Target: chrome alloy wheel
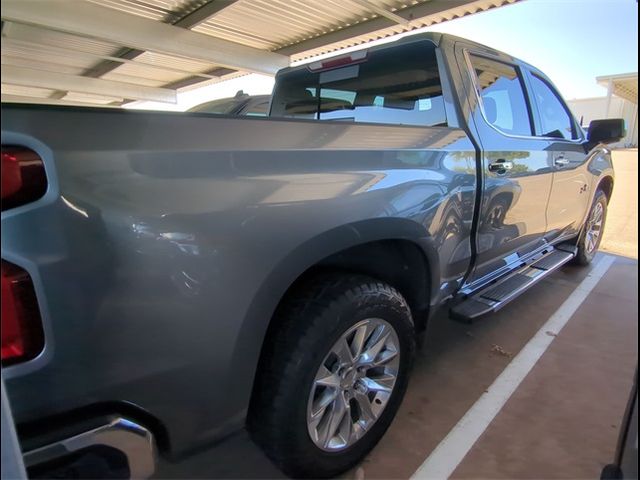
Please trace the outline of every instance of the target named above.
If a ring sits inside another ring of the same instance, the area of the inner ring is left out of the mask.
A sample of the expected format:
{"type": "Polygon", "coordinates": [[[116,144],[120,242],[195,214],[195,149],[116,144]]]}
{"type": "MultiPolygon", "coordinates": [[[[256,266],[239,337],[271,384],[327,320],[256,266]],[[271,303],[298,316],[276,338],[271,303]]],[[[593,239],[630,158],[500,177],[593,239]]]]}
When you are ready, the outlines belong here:
{"type": "Polygon", "coordinates": [[[387,321],[377,318],[370,318],[361,321],[349,328],[333,346],[324,359],[315,376],[308,401],[307,414],[307,425],[309,434],[316,446],[325,451],[340,451],[354,444],[375,424],[389,401],[396,382],[400,361],[399,339],[393,327],[387,321]]]}
{"type": "Polygon", "coordinates": [[[602,232],[604,213],[604,209],[601,203],[597,201],[587,223],[585,243],[586,249],[588,253],[592,253],[595,249],[597,247],[599,238],[602,232]]]}

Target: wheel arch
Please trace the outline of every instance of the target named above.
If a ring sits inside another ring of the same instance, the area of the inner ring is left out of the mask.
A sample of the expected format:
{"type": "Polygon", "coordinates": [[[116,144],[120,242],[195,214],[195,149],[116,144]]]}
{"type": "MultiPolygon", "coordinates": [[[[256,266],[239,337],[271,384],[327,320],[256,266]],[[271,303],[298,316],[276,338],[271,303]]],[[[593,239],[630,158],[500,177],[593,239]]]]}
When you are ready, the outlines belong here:
{"type": "Polygon", "coordinates": [[[614,181],[613,177],[609,175],[604,175],[599,181],[597,185],[596,190],[602,190],[605,194],[607,198],[607,203],[610,203],[611,197],[613,191],[614,181]]]}
{"type": "Polygon", "coordinates": [[[259,377],[264,347],[277,332],[278,326],[272,321],[277,308],[298,285],[310,276],[329,271],[339,271],[364,274],[381,280],[395,287],[406,299],[412,309],[417,330],[424,328],[429,307],[433,294],[431,286],[438,284],[440,278],[433,278],[438,270],[437,252],[421,226],[410,220],[394,218],[382,218],[346,225],[324,233],[302,244],[281,261],[263,283],[247,314],[236,347],[236,355],[241,355],[243,362],[251,361],[249,392],[253,397],[254,387],[259,377]]]}

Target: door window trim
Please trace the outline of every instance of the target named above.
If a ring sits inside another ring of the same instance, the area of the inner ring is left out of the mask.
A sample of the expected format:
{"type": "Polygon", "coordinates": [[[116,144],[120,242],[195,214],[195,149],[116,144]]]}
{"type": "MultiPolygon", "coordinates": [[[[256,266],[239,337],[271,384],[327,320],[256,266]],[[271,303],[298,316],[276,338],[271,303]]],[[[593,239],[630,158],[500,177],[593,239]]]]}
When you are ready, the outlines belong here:
{"type": "Polygon", "coordinates": [[[532,77],[536,77],[546,85],[550,89],[552,93],[558,100],[565,111],[568,115],[572,125],[572,134],[575,133],[577,138],[570,139],[546,136],[542,135],[535,135],[535,138],[551,141],[564,142],[579,145],[583,144],[586,139],[573,114],[566,103],[550,80],[541,72],[533,67],[527,66],[523,70],[527,76],[527,94],[530,98],[531,103],[536,113],[537,120],[535,124],[535,131],[542,133],[542,120],[536,99],[533,90],[532,77]]]}
{"type": "Polygon", "coordinates": [[[525,73],[520,64],[511,61],[507,61],[484,52],[469,48],[464,48],[463,51],[464,58],[468,73],[470,77],[476,99],[480,107],[480,112],[483,119],[487,125],[496,131],[501,135],[511,138],[520,139],[534,139],[541,138],[534,135],[535,129],[535,120],[533,106],[529,97],[525,77],[525,73]],[[484,104],[480,93],[481,89],[475,69],[471,60],[471,56],[479,57],[512,67],[516,71],[526,104],[531,131],[531,135],[513,134],[505,132],[491,123],[488,119],[484,110],[484,104]]]}

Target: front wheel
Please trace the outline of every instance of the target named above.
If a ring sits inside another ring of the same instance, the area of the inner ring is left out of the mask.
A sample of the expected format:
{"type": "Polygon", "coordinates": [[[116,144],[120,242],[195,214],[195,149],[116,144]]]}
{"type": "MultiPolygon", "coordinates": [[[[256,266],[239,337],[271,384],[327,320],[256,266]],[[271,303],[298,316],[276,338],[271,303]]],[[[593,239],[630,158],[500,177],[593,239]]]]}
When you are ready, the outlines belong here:
{"type": "Polygon", "coordinates": [[[577,244],[578,249],[575,262],[580,265],[589,265],[597,252],[603,236],[607,212],[607,195],[601,190],[597,190],[592,206],[577,244]]]}
{"type": "Polygon", "coordinates": [[[394,288],[373,279],[357,275],[330,275],[315,280],[288,299],[277,313],[278,330],[269,336],[275,340],[268,345],[261,361],[265,363],[257,385],[250,418],[250,429],[255,440],[284,472],[294,477],[322,478],[336,475],[353,466],[371,450],[383,435],[396,413],[405,391],[415,349],[415,336],[410,310],[405,300],[394,288]]]}

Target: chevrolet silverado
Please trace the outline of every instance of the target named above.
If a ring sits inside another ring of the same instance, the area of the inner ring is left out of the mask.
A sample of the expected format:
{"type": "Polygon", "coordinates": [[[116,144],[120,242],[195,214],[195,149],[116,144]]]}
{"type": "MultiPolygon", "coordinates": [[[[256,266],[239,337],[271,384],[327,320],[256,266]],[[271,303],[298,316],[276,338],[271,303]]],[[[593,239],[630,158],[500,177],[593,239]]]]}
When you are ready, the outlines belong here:
{"type": "Polygon", "coordinates": [[[469,322],[499,309],[568,261],[588,265],[599,247],[614,180],[609,145],[625,135],[622,120],[597,120],[584,132],[551,81],[538,69],[506,54],[460,38],[438,34],[421,34],[390,43],[282,70],[277,74],[268,118],[2,104],[2,370],[30,477],[149,476],[159,456],[176,461],[245,427],[270,458],[291,477],[328,477],[352,467],[379,441],[395,415],[406,391],[415,350],[435,311],[445,305],[454,320],[469,322]]]}

